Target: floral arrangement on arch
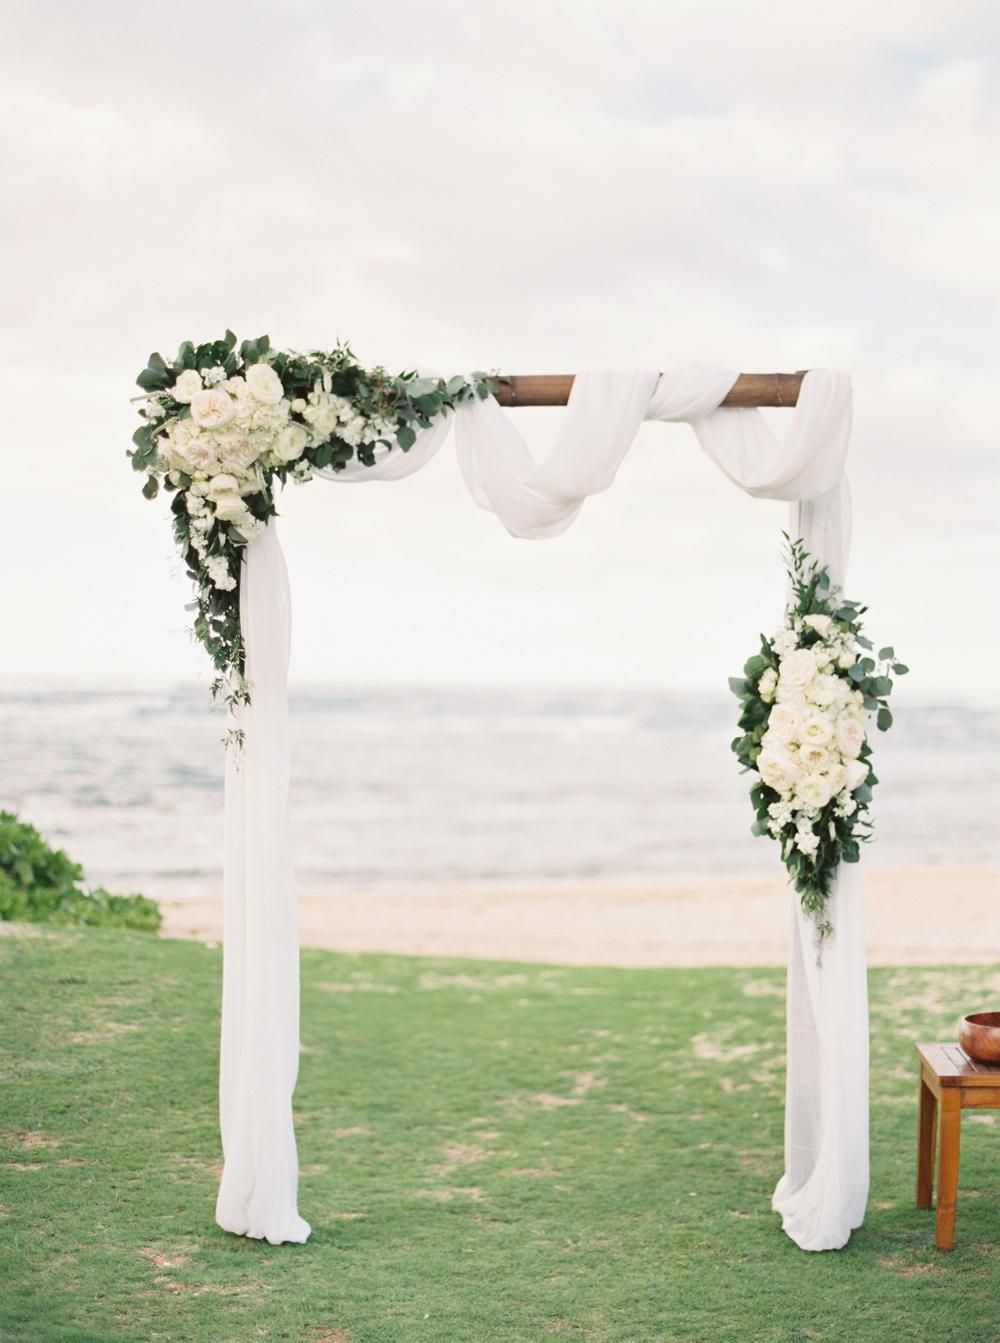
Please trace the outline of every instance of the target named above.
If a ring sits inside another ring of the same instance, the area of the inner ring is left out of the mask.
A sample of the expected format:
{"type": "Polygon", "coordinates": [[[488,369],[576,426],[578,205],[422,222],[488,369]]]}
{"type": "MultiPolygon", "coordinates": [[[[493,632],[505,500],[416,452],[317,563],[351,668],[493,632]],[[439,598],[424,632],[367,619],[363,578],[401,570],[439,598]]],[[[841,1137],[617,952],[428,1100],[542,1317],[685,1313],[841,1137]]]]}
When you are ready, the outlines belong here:
{"type": "Polygon", "coordinates": [[[826,910],[837,864],[858,862],[861,843],[872,838],[871,802],[877,778],[872,767],[866,724],[874,711],[878,730],[888,730],[893,720],[887,701],[893,687],[891,672],[901,676],[908,671],[888,645],[872,656],[873,644],[862,634],[865,606],[843,599],[826,570],[808,555],[801,540],[786,538],[792,594],[782,627],[769,637],[761,636],[761,651],[746,661],[743,677],[730,678],[730,687],[741,700],[740,733],[731,746],[742,766],[759,777],[749,791],[755,814],[753,833],[778,840],[785,866],[806,910],[815,920],[820,942],[833,931],[826,910]]]}
{"type": "Polygon", "coordinates": [[[212,689],[233,704],[250,701],[239,613],[239,586],[243,552],[276,514],[275,485],[309,480],[316,469],[342,470],[353,458],[370,467],[389,452],[410,450],[418,432],[464,401],[486,397],[497,385],[489,375],[479,372],[446,380],[361,366],[346,343],[325,352],[274,351],[267,336],[241,342],[228,330],[223,339],[197,345],[185,340],[171,362],[154,352],[138,377],[143,424],[133,434],[132,467],[146,475],[142,493],[151,500],[163,489],[172,493],[173,534],[195,586],[194,634],[207,650],[218,673],[212,689]]]}

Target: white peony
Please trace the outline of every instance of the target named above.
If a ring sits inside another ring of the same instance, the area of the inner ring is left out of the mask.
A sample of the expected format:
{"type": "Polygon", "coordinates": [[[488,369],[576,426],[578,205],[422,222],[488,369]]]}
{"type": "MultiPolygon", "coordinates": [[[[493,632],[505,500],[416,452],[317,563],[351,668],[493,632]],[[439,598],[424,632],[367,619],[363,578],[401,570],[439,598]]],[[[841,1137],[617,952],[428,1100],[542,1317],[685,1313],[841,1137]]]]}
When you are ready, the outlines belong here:
{"type": "Polygon", "coordinates": [[[836,742],[844,757],[857,758],[865,739],[865,733],[862,725],[854,716],[844,716],[839,719],[836,729],[836,742]]]}
{"type": "Polygon", "coordinates": [[[816,657],[810,649],[797,649],[785,656],[781,661],[779,679],[794,687],[803,687],[809,683],[817,673],[816,657]]]}
{"type": "Polygon", "coordinates": [[[172,394],[175,400],[184,404],[189,404],[195,395],[201,391],[203,387],[201,376],[196,370],[186,369],[178,377],[172,390],[172,394]]]}
{"type": "Polygon", "coordinates": [[[804,776],[797,781],[795,787],[796,798],[807,806],[814,807],[818,809],[823,807],[829,802],[831,794],[829,781],[819,773],[812,773],[804,776]]]}
{"type": "Polygon", "coordinates": [[[222,427],[232,419],[235,407],[232,399],[222,388],[212,388],[196,392],[191,401],[191,416],[195,423],[201,427],[214,429],[222,427]]]}
{"type": "Polygon", "coordinates": [[[283,385],[279,376],[267,363],[256,363],[247,369],[245,375],[247,387],[255,399],[266,404],[273,405],[278,403],[284,395],[283,385]]]}
{"type": "Polygon", "coordinates": [[[868,764],[859,760],[849,760],[846,765],[846,782],[845,786],[848,792],[853,792],[865,783],[869,772],[868,764]]]}
{"type": "Polygon", "coordinates": [[[799,774],[799,769],[789,755],[772,748],[766,748],[761,751],[756,763],[756,767],[766,785],[782,795],[788,795],[799,774]]]}
{"type": "Polygon", "coordinates": [[[800,738],[803,744],[818,745],[824,745],[831,740],[833,733],[833,726],[829,719],[821,714],[815,713],[808,716],[802,724],[800,731],[800,738]]]}
{"type": "Polygon", "coordinates": [[[832,618],[828,615],[822,614],[810,614],[803,617],[803,623],[813,629],[822,636],[826,635],[832,622],[832,618]]]}

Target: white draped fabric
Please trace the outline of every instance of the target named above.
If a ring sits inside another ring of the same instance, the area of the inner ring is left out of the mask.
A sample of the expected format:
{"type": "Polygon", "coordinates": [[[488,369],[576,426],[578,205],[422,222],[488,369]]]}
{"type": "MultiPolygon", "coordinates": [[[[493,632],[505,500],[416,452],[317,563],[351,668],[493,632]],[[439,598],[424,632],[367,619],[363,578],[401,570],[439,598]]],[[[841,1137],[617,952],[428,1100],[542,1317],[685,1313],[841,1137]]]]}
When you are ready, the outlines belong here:
{"type": "MultiPolygon", "coordinates": [[[[288,831],[288,743],[286,683],[289,641],[289,599],[284,565],[273,522],[246,553],[241,593],[241,617],[253,703],[236,715],[248,738],[243,758],[232,756],[227,770],[224,988],[220,1104],[225,1163],[216,1219],[226,1230],[279,1242],[305,1240],[310,1230],[296,1210],[297,1163],[291,1104],[298,1059],[298,965],[296,912],[288,831]]],[[[371,469],[352,461],[345,471],[319,473],[339,483],[399,479],[420,469],[438,452],[454,419],[460,467],[475,502],[496,514],[513,536],[538,539],[558,536],[572,523],[586,497],[609,487],[643,420],[691,422],[701,447],[733,483],[755,497],[789,500],[790,530],[842,583],[850,540],[850,499],[844,471],[851,421],[849,378],[827,370],[808,372],[783,437],[776,435],[759,411],[719,406],[738,375],[730,371],[698,367],[669,372],[586,373],[577,375],[559,436],[544,460],[536,461],[508,417],[492,398],[467,404],[420,435],[409,453],[390,452],[371,469]]],[[[803,1250],[839,1249],[863,1219],[868,1190],[868,1067],[867,1000],[861,876],[858,867],[842,869],[829,908],[835,931],[818,961],[812,925],[790,892],[785,1172],[773,1196],[786,1232],[803,1250]]]]}

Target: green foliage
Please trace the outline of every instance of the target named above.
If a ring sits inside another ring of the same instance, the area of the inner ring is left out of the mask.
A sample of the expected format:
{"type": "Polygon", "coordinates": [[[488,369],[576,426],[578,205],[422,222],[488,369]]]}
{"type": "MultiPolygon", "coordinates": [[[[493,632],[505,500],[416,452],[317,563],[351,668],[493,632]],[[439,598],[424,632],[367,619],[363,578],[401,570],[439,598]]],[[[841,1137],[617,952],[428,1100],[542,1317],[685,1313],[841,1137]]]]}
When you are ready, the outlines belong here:
{"type": "Polygon", "coordinates": [[[307,1245],[276,1247],[223,1234],[212,1222],[219,1161],[217,1082],[220,950],[134,934],[48,930],[0,940],[0,1181],[0,1335],[6,1343],[403,1343],[835,1343],[982,1343],[995,1338],[1000,1281],[1000,1213],[996,1129],[964,1119],[956,1251],[944,1256],[933,1250],[933,1214],[913,1208],[916,1077],[913,1040],[953,1039],[957,1012],[995,999],[1000,966],[872,970],[872,1194],[865,1223],[841,1253],[803,1254],[783,1234],[769,1199],[782,1167],[784,972],[757,968],[622,970],[306,952],[302,955],[303,1049],[296,1100],[302,1214],[314,1225],[307,1245]]]}
{"type": "Polygon", "coordinates": [[[33,826],[19,821],[16,815],[3,811],[0,815],[0,921],[46,922],[155,931],[160,927],[161,918],[157,903],[140,895],[114,895],[101,888],[85,890],[83,869],[62,851],[51,847],[33,826]]]}

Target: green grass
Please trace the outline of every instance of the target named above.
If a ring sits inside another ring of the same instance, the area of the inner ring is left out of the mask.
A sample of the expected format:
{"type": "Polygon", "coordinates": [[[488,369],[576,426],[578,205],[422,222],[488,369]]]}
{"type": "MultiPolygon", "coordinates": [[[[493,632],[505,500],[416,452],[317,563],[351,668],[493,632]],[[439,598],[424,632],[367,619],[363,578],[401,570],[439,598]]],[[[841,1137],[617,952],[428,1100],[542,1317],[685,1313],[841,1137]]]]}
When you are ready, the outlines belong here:
{"type": "Polygon", "coordinates": [[[297,1098],[302,1210],[315,1229],[309,1245],[276,1247],[227,1236],[212,1223],[217,1167],[216,1081],[220,952],[196,944],[100,930],[16,929],[0,942],[3,1071],[0,1080],[0,1337],[7,1343],[292,1340],[296,1343],[496,1343],[793,1340],[997,1340],[1000,1336],[1000,1125],[990,1113],[965,1117],[956,1252],[934,1252],[932,1216],[912,1207],[915,1107],[914,1039],[952,1037],[958,1011],[997,1002],[1000,969],[883,970],[874,973],[873,1187],[868,1222],[841,1254],[804,1255],[785,1238],[768,1202],[781,1162],[783,974],[765,970],[627,971],[304,953],[302,1068],[297,1098]]]}

